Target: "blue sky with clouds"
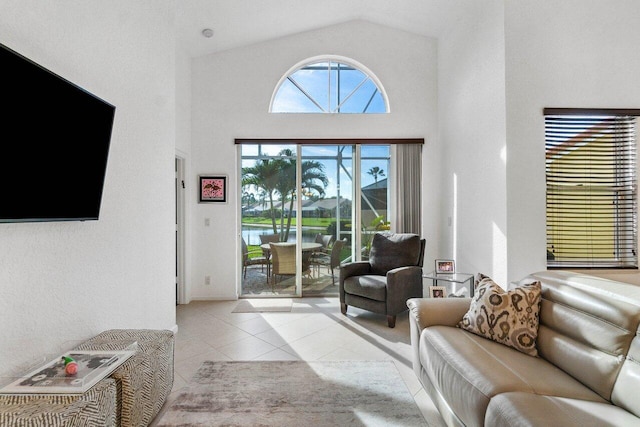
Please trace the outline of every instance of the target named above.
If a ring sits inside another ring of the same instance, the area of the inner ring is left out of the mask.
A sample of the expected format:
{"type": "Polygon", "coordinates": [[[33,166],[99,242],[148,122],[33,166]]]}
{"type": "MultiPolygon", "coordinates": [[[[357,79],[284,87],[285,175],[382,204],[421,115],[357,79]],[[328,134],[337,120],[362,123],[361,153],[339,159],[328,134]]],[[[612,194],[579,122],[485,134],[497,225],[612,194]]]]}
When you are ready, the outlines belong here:
{"type": "MultiPolygon", "coordinates": [[[[347,146],[342,151],[343,158],[342,162],[343,168],[339,168],[337,158],[339,146],[315,146],[306,145],[302,147],[302,159],[309,158],[322,163],[325,167],[325,172],[330,181],[326,189],[325,197],[337,197],[338,169],[340,173],[340,192],[342,197],[352,199],[352,176],[353,172],[352,155],[352,146],[347,146]]],[[[374,177],[367,173],[371,168],[377,166],[384,171],[385,176],[379,176],[378,181],[385,179],[388,173],[388,165],[390,152],[389,146],[379,145],[361,146],[362,169],[361,186],[365,187],[375,182],[374,177]]],[[[261,145],[262,156],[276,156],[283,149],[289,149],[296,153],[296,145],[261,145]]],[[[251,156],[258,156],[258,146],[242,145],[242,167],[254,165],[256,160],[244,157],[251,156]]]]}

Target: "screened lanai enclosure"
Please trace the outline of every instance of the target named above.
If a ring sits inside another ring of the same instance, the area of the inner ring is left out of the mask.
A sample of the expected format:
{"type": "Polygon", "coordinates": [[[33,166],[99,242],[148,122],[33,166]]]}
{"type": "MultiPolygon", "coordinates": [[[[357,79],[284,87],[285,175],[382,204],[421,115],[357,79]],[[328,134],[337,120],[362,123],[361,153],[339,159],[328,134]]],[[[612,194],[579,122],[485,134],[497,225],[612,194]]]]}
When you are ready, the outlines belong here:
{"type": "Polygon", "coordinates": [[[273,113],[345,113],[366,114],[385,113],[389,111],[386,96],[379,82],[372,73],[368,72],[361,66],[352,65],[341,61],[323,60],[312,61],[294,69],[283,78],[275,91],[270,110],[273,113]]]}

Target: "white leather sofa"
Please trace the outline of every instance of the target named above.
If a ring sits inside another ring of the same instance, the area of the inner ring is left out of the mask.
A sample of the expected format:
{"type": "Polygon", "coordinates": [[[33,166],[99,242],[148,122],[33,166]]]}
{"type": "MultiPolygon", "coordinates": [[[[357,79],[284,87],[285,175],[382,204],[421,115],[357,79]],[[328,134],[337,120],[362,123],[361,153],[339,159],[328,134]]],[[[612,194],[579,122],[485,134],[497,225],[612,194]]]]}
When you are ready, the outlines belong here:
{"type": "Polygon", "coordinates": [[[406,301],[410,311],[411,338],[414,371],[449,426],[616,426],[640,426],[640,287],[581,274],[559,271],[541,271],[525,278],[517,284],[541,281],[542,295],[537,341],[537,358],[456,327],[469,308],[470,298],[416,298],[406,301]]]}

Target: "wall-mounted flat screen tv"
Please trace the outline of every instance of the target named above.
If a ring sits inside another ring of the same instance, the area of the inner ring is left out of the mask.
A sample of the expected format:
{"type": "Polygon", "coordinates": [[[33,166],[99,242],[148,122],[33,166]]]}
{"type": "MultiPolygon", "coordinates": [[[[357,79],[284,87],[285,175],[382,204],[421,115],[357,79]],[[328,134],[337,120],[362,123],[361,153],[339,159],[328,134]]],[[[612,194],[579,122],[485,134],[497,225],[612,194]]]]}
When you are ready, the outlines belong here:
{"type": "Polygon", "coordinates": [[[0,122],[0,222],[25,222],[98,220],[99,217],[115,110],[114,106],[21,55],[0,43],[0,102],[2,108],[0,122]]]}

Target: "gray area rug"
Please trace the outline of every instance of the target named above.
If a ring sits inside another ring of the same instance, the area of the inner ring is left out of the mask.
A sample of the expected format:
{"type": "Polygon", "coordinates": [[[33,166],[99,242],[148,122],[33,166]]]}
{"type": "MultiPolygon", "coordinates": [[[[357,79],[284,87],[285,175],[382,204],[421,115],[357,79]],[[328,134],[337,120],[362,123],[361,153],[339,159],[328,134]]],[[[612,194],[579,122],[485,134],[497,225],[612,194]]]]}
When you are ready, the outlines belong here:
{"type": "Polygon", "coordinates": [[[289,298],[279,298],[275,299],[241,299],[231,313],[242,313],[265,312],[290,312],[292,307],[292,300],[289,298]]]}
{"type": "Polygon", "coordinates": [[[423,416],[392,361],[334,361],[320,362],[286,361],[219,362],[205,361],[190,383],[178,395],[156,425],[161,427],[190,426],[267,426],[293,427],[342,426],[428,426],[423,416]]]}

